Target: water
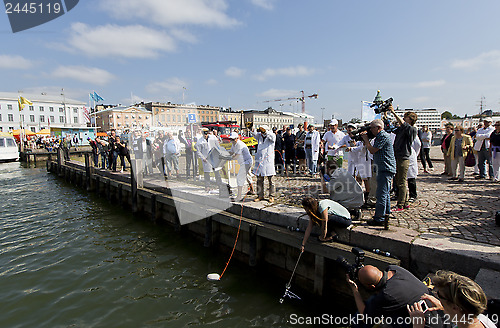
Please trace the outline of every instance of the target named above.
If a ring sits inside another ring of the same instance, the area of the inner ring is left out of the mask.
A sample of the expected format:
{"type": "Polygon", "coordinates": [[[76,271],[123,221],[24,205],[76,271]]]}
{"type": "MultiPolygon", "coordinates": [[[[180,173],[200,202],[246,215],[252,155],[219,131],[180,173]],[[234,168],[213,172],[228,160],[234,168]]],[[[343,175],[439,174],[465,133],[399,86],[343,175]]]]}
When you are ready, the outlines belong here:
{"type": "Polygon", "coordinates": [[[168,227],[162,227],[134,217],[127,212],[77,188],[67,184],[46,171],[44,167],[26,168],[19,163],[3,163],[0,167],[0,327],[263,327],[286,327],[291,314],[302,316],[322,313],[317,307],[303,302],[278,302],[284,292],[285,282],[274,280],[263,274],[233,260],[221,281],[211,283],[205,278],[208,273],[221,272],[227,260],[227,254],[218,255],[195,240],[177,233],[168,227]]]}

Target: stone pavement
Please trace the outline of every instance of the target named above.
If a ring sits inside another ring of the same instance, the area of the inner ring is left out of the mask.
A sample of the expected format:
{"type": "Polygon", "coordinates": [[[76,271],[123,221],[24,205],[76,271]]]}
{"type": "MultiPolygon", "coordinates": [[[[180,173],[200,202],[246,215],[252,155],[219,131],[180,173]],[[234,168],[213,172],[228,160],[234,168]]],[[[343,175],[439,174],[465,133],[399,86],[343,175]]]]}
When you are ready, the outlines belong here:
{"type": "MultiPolygon", "coordinates": [[[[466,177],[464,183],[449,181],[448,177],[440,175],[444,168],[439,147],[432,147],[431,154],[434,164],[434,171],[430,173],[424,173],[419,160],[419,175],[417,179],[418,198],[408,209],[400,212],[394,212],[389,225],[410,229],[422,233],[432,233],[491,245],[500,246],[500,227],[496,226],[494,220],[494,213],[500,209],[500,184],[487,180],[478,180],[474,179],[472,168],[466,168],[466,177]]],[[[274,177],[276,188],[276,203],[300,206],[303,197],[308,194],[325,200],[330,195],[321,193],[319,177],[301,176],[289,176],[289,177],[279,176],[274,177]]],[[[355,225],[359,225],[373,216],[375,210],[363,210],[363,216],[361,222],[355,222],[355,225]]],[[[181,174],[183,173],[185,158],[181,157],[180,162],[181,174]]],[[[180,181],[188,183],[195,182],[181,177],[180,181]]],[[[202,181],[197,181],[196,184],[203,186],[202,181]]],[[[256,180],[254,176],[254,188],[256,180]]]]}

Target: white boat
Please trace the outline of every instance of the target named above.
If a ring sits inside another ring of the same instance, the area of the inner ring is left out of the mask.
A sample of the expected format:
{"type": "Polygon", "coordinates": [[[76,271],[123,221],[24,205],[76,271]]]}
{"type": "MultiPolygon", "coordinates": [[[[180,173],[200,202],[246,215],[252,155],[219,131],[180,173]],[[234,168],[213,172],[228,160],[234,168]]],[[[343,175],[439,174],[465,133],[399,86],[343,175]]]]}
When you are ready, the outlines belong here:
{"type": "Polygon", "coordinates": [[[12,136],[8,134],[0,133],[0,162],[4,162],[17,161],[19,158],[19,152],[17,144],[15,140],[12,136]]]}

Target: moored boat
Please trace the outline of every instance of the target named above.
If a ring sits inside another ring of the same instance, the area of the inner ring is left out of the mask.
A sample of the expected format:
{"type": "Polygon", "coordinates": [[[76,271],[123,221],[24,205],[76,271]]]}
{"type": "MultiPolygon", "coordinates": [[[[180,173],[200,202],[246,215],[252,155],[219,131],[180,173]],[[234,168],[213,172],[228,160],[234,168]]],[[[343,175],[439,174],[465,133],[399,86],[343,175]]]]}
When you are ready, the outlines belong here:
{"type": "Polygon", "coordinates": [[[4,162],[17,161],[19,158],[19,151],[18,146],[13,136],[7,133],[4,133],[0,132],[0,162],[4,162]]]}

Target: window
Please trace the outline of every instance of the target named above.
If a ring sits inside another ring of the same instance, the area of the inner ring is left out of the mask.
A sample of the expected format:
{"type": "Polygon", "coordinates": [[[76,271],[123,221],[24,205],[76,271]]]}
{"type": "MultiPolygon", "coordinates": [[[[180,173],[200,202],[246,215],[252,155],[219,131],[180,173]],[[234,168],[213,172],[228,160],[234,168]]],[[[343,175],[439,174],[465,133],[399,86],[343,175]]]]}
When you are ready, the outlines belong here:
{"type": "Polygon", "coordinates": [[[65,123],[65,119],[64,116],[60,116],[59,119],[60,123],[65,123]]]}
{"type": "Polygon", "coordinates": [[[45,116],[44,115],[40,115],[40,122],[43,123],[45,122],[45,116]]]}
{"type": "Polygon", "coordinates": [[[36,132],[36,128],[35,127],[31,127],[30,129],[32,132],[36,132]]]}
{"type": "Polygon", "coordinates": [[[74,117],[74,123],[78,123],[78,117],[74,117]]]}
{"type": "Polygon", "coordinates": [[[140,119],[142,119],[142,116],[140,115],[137,117],[140,119]]]}
{"type": "Polygon", "coordinates": [[[29,111],[34,111],[34,106],[30,105],[29,107],[29,111]]]}
{"type": "Polygon", "coordinates": [[[43,106],[39,106],[39,111],[42,112],[44,111],[44,107],[43,106]]]}
{"type": "Polygon", "coordinates": [[[2,117],[0,113],[0,121],[2,121],[2,117]]]}
{"type": "Polygon", "coordinates": [[[54,116],[50,116],[50,122],[53,123],[55,122],[55,120],[54,116]]]}
{"type": "Polygon", "coordinates": [[[8,110],[12,110],[12,105],[10,104],[7,105],[8,110]]]}
{"type": "Polygon", "coordinates": [[[49,107],[49,111],[52,112],[54,112],[54,107],[49,107]]]}
{"type": "Polygon", "coordinates": [[[63,107],[59,107],[59,112],[64,112],[64,108],[63,107]]]}
{"type": "Polygon", "coordinates": [[[30,122],[35,122],[35,116],[34,115],[30,115],[30,122]]]}
{"type": "Polygon", "coordinates": [[[73,108],[73,111],[76,115],[78,112],[78,108],[73,108]]]}

